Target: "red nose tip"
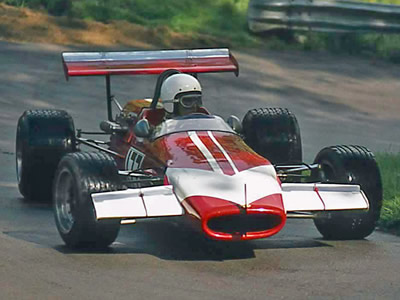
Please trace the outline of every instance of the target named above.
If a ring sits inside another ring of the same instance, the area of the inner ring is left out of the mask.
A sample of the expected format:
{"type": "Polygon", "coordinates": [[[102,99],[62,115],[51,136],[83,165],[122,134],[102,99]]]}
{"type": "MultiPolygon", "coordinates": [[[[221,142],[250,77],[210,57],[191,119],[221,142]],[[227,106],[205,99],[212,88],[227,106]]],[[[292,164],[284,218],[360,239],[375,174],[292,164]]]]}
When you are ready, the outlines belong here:
{"type": "Polygon", "coordinates": [[[225,200],[209,197],[204,197],[200,196],[190,197],[185,200],[194,208],[201,218],[202,229],[209,237],[220,240],[246,240],[269,237],[279,232],[283,227],[286,221],[286,216],[283,206],[281,194],[274,194],[253,202],[246,207],[242,207],[237,204],[225,200]]]}

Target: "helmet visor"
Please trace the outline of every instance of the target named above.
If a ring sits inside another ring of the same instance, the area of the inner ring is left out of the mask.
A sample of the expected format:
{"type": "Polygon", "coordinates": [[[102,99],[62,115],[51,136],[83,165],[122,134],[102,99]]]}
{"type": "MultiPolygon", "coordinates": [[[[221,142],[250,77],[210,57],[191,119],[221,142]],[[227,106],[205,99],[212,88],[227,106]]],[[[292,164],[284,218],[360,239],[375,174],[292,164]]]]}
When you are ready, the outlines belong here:
{"type": "Polygon", "coordinates": [[[182,95],[177,99],[179,99],[179,103],[185,108],[191,108],[195,106],[195,105],[200,106],[202,105],[202,99],[201,94],[188,94],[186,95],[182,95]]]}

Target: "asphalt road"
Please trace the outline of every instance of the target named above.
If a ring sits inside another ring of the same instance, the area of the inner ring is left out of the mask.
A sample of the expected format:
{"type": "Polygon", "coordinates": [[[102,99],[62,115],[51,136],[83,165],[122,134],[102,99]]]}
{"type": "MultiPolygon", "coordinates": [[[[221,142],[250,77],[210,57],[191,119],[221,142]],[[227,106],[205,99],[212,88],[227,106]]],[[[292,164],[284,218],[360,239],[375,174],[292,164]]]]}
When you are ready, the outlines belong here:
{"type": "MultiPolygon", "coordinates": [[[[48,204],[27,202],[20,195],[16,185],[14,155],[15,134],[17,119],[24,110],[32,108],[59,108],[68,110],[75,120],[76,127],[95,131],[101,119],[106,119],[104,78],[73,78],[67,83],[63,77],[60,54],[64,48],[31,44],[13,44],[0,42],[0,289],[0,299],[45,299],[60,298],[105,299],[109,298],[148,299],[221,299],[320,298],[397,299],[400,292],[400,238],[378,232],[361,241],[323,241],[311,221],[290,220],[284,230],[273,238],[242,243],[225,243],[210,241],[184,227],[175,219],[147,221],[123,228],[115,244],[105,252],[71,251],[64,247],[55,227],[51,208],[48,204]]],[[[400,104],[398,100],[400,88],[400,67],[384,63],[346,57],[306,53],[279,53],[258,51],[253,53],[235,52],[241,67],[239,79],[230,74],[200,75],[206,105],[210,110],[225,117],[232,113],[242,117],[249,108],[262,107],[288,107],[297,115],[302,132],[305,160],[310,161],[323,146],[341,143],[365,145],[375,151],[400,151],[400,104]]],[[[136,77],[116,77],[112,79],[114,93],[121,102],[152,95],[156,77],[151,76],[136,77]]]]}

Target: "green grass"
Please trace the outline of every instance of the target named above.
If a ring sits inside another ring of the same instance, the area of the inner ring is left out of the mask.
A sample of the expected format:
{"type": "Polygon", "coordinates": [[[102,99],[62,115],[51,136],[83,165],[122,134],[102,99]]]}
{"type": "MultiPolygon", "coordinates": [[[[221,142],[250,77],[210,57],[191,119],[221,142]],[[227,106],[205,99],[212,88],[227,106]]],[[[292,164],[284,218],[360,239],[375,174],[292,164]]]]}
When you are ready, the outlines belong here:
{"type": "Polygon", "coordinates": [[[208,35],[214,37],[220,38],[222,43],[227,43],[245,46],[250,46],[257,43],[257,38],[250,35],[247,31],[246,19],[248,0],[203,0],[199,1],[189,0],[170,0],[166,1],[162,0],[0,0],[10,5],[21,6],[45,10],[54,15],[67,15],[74,18],[99,21],[105,23],[111,22],[114,20],[126,20],[130,22],[154,28],[166,26],[172,31],[191,34],[195,37],[198,35],[208,35]]]}
{"type": "Polygon", "coordinates": [[[400,0],[353,0],[351,1],[364,2],[372,3],[387,4],[396,5],[400,5],[400,0]]]}
{"type": "Polygon", "coordinates": [[[303,35],[302,48],[309,51],[327,51],[339,54],[343,53],[360,56],[375,58],[381,58],[394,63],[400,63],[400,34],[387,34],[375,33],[353,34],[349,33],[345,34],[319,33],[296,34],[298,35],[303,35]]]}
{"type": "Polygon", "coordinates": [[[400,233],[400,154],[378,153],[376,156],[377,161],[380,168],[383,185],[384,197],[384,201],[382,210],[381,215],[380,224],[383,228],[388,229],[397,229],[400,233]]]}
{"type": "MultiPolygon", "coordinates": [[[[291,49],[310,51],[328,51],[339,54],[347,54],[375,58],[381,58],[396,63],[400,63],[400,34],[337,34],[308,32],[282,36],[271,34],[255,36],[248,33],[246,21],[247,9],[249,0],[157,0],[0,0],[10,5],[40,9],[54,15],[66,15],[72,18],[97,21],[108,23],[117,20],[123,20],[157,29],[165,33],[167,39],[170,32],[183,33],[200,42],[204,40],[204,46],[255,47],[262,45],[263,49],[271,49],[281,51],[291,49]]],[[[365,2],[373,2],[395,4],[400,4],[400,0],[365,0],[365,2]]]]}

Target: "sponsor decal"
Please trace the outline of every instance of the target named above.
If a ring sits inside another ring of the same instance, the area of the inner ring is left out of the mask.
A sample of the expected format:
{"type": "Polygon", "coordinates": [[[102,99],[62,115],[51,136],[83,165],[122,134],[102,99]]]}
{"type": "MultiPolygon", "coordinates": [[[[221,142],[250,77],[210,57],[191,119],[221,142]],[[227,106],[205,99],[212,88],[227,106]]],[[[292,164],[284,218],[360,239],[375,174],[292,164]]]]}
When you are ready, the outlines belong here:
{"type": "Polygon", "coordinates": [[[136,149],[132,147],[131,147],[128,152],[126,158],[125,165],[125,169],[128,170],[132,170],[132,171],[140,169],[142,165],[143,161],[145,157],[144,153],[143,153],[136,149]]]}

